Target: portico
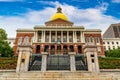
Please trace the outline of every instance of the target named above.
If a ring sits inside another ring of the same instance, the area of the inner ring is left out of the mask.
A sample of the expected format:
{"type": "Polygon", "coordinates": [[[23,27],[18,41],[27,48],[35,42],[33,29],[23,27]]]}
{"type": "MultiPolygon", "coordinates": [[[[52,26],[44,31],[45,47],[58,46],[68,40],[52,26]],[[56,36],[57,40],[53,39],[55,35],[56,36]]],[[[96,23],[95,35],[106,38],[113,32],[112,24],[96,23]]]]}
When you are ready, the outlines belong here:
{"type": "Polygon", "coordinates": [[[60,28],[58,29],[54,28],[50,29],[52,28],[48,29],[50,28],[45,29],[41,29],[41,27],[34,27],[35,31],[36,29],[35,33],[35,37],[36,37],[33,43],[35,45],[36,49],[35,53],[39,53],[43,51],[44,50],[44,51],[49,53],[50,54],[51,52],[55,52],[53,53],[56,54],[60,52],[60,54],[62,54],[66,53],[70,51],[75,51],[77,53],[82,53],[82,45],[84,44],[83,39],[83,34],[82,29],[85,29],[82,27],[73,28],[69,29],[71,28],[68,29],[64,28],[66,29],[60,28]],[[39,46],[38,44],[39,42],[39,46]],[[44,49],[42,49],[43,47],[44,49]]]}

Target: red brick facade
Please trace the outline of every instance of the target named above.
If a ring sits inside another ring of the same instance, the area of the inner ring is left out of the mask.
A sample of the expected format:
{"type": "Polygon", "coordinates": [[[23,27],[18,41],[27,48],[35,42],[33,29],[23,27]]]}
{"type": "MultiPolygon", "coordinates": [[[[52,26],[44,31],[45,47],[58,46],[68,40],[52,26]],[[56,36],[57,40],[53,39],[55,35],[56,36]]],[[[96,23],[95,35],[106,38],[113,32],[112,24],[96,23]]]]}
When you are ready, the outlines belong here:
{"type": "Polygon", "coordinates": [[[101,52],[98,54],[102,56],[103,54],[104,56],[104,52],[103,41],[101,35],[102,34],[85,34],[85,36],[87,39],[88,42],[89,40],[89,38],[92,37],[94,38],[95,45],[97,45],[96,39],[96,37],[98,37],[100,41],[100,45],[97,46],[100,46],[101,48],[101,52]]]}
{"type": "Polygon", "coordinates": [[[17,53],[18,41],[19,37],[22,37],[22,42],[23,42],[25,37],[28,36],[29,38],[29,42],[31,42],[31,39],[34,35],[34,33],[28,33],[30,32],[26,33],[25,31],[25,33],[23,32],[21,33],[17,33],[16,36],[14,49],[14,55],[17,55],[17,53]]]}

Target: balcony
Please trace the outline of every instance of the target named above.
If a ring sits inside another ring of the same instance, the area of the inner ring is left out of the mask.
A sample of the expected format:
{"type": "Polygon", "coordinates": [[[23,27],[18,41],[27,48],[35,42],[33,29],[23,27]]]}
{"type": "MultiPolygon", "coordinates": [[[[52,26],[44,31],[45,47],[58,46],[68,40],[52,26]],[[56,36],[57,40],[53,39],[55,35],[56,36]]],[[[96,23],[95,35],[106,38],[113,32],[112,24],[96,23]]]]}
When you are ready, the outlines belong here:
{"type": "Polygon", "coordinates": [[[17,46],[23,46],[32,45],[32,42],[21,42],[17,44],[19,45],[17,46]]]}
{"type": "Polygon", "coordinates": [[[88,43],[85,43],[85,45],[95,45],[95,43],[90,42],[86,42],[88,43]]]}
{"type": "Polygon", "coordinates": [[[41,42],[43,40],[39,39],[38,38],[38,42],[41,42]]]}

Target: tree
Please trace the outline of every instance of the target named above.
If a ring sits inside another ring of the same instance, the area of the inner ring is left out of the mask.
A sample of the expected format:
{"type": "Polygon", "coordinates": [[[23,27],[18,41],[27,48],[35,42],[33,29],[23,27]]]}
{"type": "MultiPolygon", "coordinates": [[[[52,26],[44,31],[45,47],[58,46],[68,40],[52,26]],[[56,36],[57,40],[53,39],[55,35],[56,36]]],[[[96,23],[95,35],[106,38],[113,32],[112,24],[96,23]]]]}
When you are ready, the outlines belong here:
{"type": "Polygon", "coordinates": [[[6,31],[0,28],[0,56],[3,57],[9,57],[13,56],[13,49],[10,47],[8,42],[6,41],[7,37],[6,31]]]}
{"type": "Polygon", "coordinates": [[[7,39],[7,35],[5,30],[1,28],[0,29],[0,40],[6,40],[7,39]]]}

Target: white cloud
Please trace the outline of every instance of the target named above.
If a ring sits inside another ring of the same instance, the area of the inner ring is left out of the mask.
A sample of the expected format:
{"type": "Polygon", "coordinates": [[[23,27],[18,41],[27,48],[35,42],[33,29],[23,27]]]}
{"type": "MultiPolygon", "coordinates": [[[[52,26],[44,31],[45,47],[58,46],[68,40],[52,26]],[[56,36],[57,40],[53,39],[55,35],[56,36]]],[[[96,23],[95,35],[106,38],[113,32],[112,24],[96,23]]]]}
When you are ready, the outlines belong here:
{"type": "Polygon", "coordinates": [[[120,20],[117,19],[112,16],[108,15],[105,15],[104,13],[107,8],[106,6],[98,6],[94,8],[83,9],[79,9],[73,6],[65,4],[61,4],[58,2],[50,2],[54,7],[55,5],[55,8],[47,7],[43,10],[38,11],[30,10],[29,11],[29,12],[24,14],[20,16],[0,16],[0,27],[4,28],[7,32],[8,33],[8,37],[15,37],[16,32],[15,32],[17,28],[31,28],[31,29],[36,25],[42,25],[40,24],[44,25],[44,22],[48,21],[49,20],[50,20],[51,15],[53,15],[56,11],[57,6],[61,6],[63,10],[63,13],[67,15],[70,21],[74,22],[75,26],[76,25],[84,26],[85,28],[94,29],[102,29],[103,32],[107,29],[109,25],[113,23],[117,23],[120,22],[120,20]]]}
{"type": "Polygon", "coordinates": [[[120,3],[120,0],[112,0],[113,3],[120,3]]]}

